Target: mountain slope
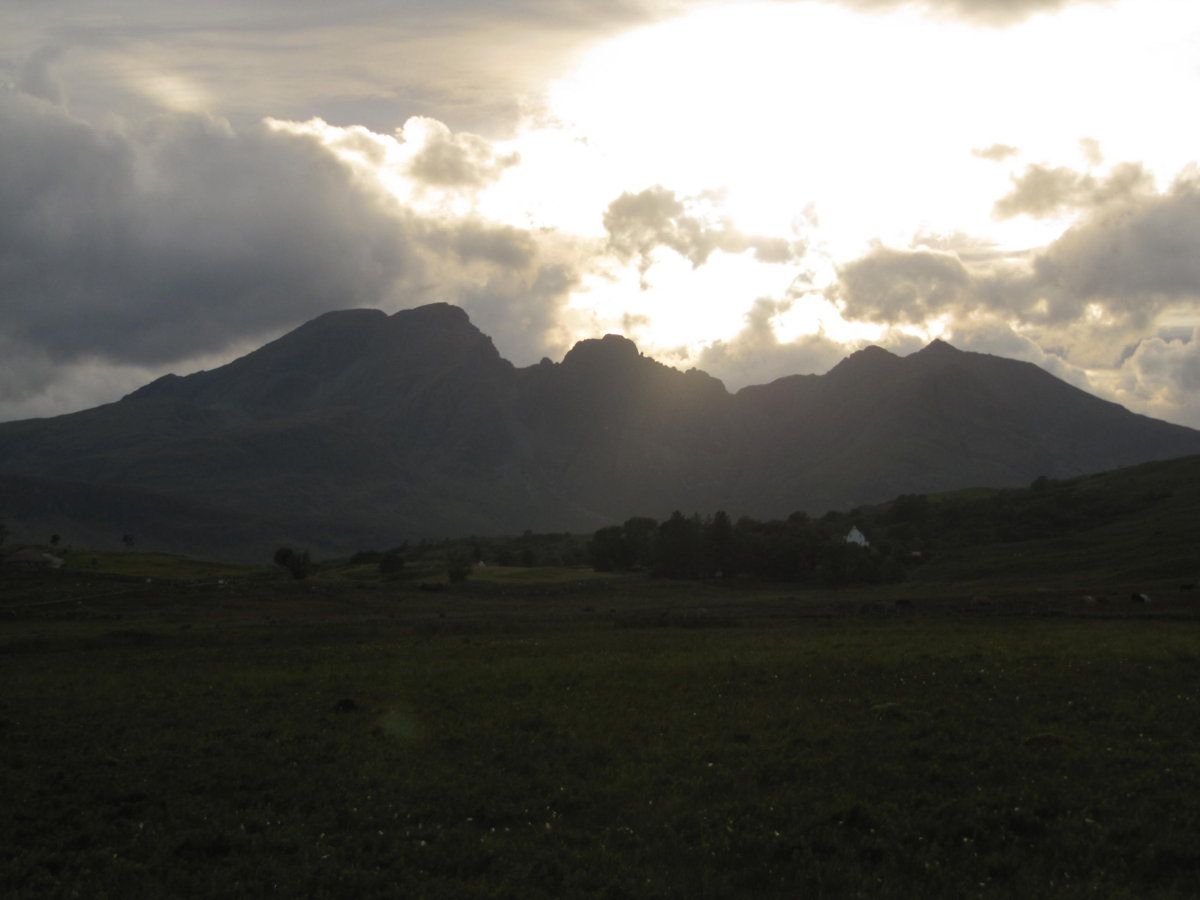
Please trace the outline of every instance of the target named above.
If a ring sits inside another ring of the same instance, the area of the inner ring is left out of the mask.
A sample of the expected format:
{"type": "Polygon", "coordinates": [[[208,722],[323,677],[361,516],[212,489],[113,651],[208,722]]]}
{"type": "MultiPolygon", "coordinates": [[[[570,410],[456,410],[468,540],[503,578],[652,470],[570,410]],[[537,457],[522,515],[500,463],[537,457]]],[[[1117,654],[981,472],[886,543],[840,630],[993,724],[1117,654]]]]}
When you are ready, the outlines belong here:
{"type": "MultiPolygon", "coordinates": [[[[675,508],[774,516],[882,501],[899,493],[1027,484],[1038,475],[1061,477],[1200,452],[1200,432],[1138,416],[1070,386],[1032,365],[955,349],[939,341],[905,359],[867,347],[822,376],[793,376],[733,393],[702,371],[679,372],[641,355],[630,341],[613,335],[578,343],[562,361],[515,369],[457,307],[437,304],[389,315],[372,309],[328,313],[227,366],[182,377],[166,375],[114,404],[51,419],[0,424],[0,473],[156,495],[165,531],[177,503],[224,511],[237,521],[259,523],[268,535],[325,546],[385,545],[420,536],[541,530],[587,530],[637,514],[662,517],[675,508]]],[[[18,512],[0,492],[0,515],[19,520],[33,515],[27,504],[18,512]]],[[[227,549],[228,540],[205,543],[200,528],[196,550],[227,549]]],[[[93,512],[75,517],[83,530],[95,519],[95,504],[82,504],[93,512]]],[[[142,534],[154,533],[153,516],[144,516],[142,534]]]]}

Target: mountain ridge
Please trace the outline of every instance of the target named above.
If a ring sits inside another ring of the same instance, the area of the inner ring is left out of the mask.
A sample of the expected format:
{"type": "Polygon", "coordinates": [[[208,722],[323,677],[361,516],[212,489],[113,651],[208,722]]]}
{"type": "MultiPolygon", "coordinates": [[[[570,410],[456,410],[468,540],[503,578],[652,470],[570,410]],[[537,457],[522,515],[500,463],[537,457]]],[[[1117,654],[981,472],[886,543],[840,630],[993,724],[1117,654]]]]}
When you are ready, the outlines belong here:
{"type": "Polygon", "coordinates": [[[161,494],[178,502],[228,510],[240,522],[288,522],[287,538],[334,550],[369,541],[383,547],[416,537],[543,530],[587,530],[640,514],[661,518],[675,508],[769,517],[879,502],[901,493],[1028,484],[1036,476],[1064,477],[1200,451],[1200,432],[1143,417],[1070,386],[1031,364],[959,350],[939,340],[905,358],[876,347],[856,351],[824,375],[795,375],[730,393],[722,382],[699,370],[679,371],[646,356],[627,338],[613,334],[578,342],[560,361],[516,368],[457,306],[434,304],[391,314],[365,309],[328,312],[225,366],[192,374],[163,376],[112,404],[49,419],[0,423],[0,474],[161,494]]]}

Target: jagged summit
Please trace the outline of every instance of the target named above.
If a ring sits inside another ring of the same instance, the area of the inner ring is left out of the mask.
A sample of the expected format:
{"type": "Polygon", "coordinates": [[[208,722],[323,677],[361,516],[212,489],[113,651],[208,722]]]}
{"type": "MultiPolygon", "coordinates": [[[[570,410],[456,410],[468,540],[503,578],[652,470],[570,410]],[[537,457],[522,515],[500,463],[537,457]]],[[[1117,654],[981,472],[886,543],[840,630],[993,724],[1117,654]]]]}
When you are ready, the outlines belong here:
{"type": "Polygon", "coordinates": [[[902,362],[901,358],[883,348],[873,345],[869,345],[851,354],[836,365],[829,371],[828,375],[837,378],[883,377],[885,373],[902,362]]]}
{"type": "MultiPolygon", "coordinates": [[[[420,537],[593,529],[640,514],[663,518],[674,509],[767,517],[851,507],[896,496],[965,487],[1027,485],[1037,476],[1063,477],[1200,451],[1200,432],[1138,416],[1072,387],[1032,364],[959,350],[940,340],[905,358],[878,347],[860,349],[824,375],[792,376],[732,393],[700,371],[680,372],[640,353],[633,342],[616,334],[578,342],[560,362],[514,368],[459,307],[432,303],[389,315],[374,309],[345,310],[320,316],[240,359],[210,371],[161,378],[117,403],[57,418],[0,424],[0,474],[94,485],[163,497],[164,535],[185,519],[195,542],[172,550],[202,552],[221,543],[206,536],[221,515],[259,523],[264,547],[294,544],[330,552],[389,546],[420,537]]],[[[47,488],[47,509],[57,531],[70,528],[66,501],[47,488]]],[[[96,519],[93,532],[120,534],[127,524],[96,519]]],[[[153,524],[138,524],[139,540],[152,544],[153,524]]]]}
{"type": "Polygon", "coordinates": [[[388,314],[378,308],[368,307],[359,307],[328,311],[321,314],[294,329],[292,333],[304,329],[316,329],[336,323],[360,323],[373,322],[377,323],[382,320],[388,318],[388,314]]]}
{"type": "Polygon", "coordinates": [[[913,355],[921,357],[947,357],[961,355],[965,352],[938,338],[934,338],[930,343],[913,355]]]}
{"type": "Polygon", "coordinates": [[[469,325],[473,328],[468,313],[459,306],[444,302],[435,302],[429,304],[400,310],[392,314],[390,318],[397,321],[414,324],[469,325]]]}
{"type": "Polygon", "coordinates": [[[356,397],[402,393],[424,373],[449,366],[506,366],[490,338],[476,328],[462,308],[444,303],[435,303],[389,314],[373,308],[339,310],[320,315],[254,351],[219,368],[185,376],[167,375],[128,395],[124,400],[175,399],[198,403],[213,403],[259,415],[291,414],[316,406],[356,405],[356,397]]]}
{"type": "Polygon", "coordinates": [[[577,342],[563,358],[562,365],[568,368],[584,366],[609,365],[618,365],[638,360],[641,355],[635,343],[624,336],[610,333],[598,339],[587,339],[577,342]]]}

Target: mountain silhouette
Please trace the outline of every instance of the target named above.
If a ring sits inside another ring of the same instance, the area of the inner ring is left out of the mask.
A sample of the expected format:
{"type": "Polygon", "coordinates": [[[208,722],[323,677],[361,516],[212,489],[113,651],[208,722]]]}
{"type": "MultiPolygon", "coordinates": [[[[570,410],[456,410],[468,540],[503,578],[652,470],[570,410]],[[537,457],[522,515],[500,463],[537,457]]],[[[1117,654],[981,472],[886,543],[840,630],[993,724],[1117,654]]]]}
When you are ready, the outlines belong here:
{"type": "Polygon", "coordinates": [[[0,424],[0,518],[99,540],[138,528],[147,546],[252,558],[284,539],[327,551],[392,545],[425,536],[592,529],[639,514],[663,518],[675,508],[770,517],[878,502],[898,495],[967,487],[1024,485],[1040,475],[1063,477],[1200,451],[1200,432],[1140,416],[1074,388],[1032,364],[956,349],[940,340],[903,359],[875,346],[855,352],[824,375],[796,375],[731,393],[715,378],[696,370],[682,372],[645,357],[629,339],[614,335],[578,342],[560,362],[514,368],[457,306],[434,304],[389,315],[370,308],[330,312],[220,369],[158,379],[113,404],[59,417],[0,424]]]}

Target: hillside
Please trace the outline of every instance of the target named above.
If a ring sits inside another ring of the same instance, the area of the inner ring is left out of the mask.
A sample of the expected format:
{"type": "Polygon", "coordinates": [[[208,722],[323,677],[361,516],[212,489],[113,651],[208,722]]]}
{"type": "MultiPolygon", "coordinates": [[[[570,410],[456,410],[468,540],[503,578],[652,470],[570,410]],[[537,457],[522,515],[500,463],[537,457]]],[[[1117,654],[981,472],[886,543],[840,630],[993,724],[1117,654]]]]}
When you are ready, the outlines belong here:
{"type": "MultiPolygon", "coordinates": [[[[957,350],[939,341],[905,359],[874,347],[855,353],[824,376],[795,376],[732,393],[701,371],[680,372],[641,355],[631,341],[614,335],[579,342],[560,362],[514,368],[456,306],[436,304],[388,315],[373,309],[327,313],[225,367],[184,376],[166,375],[113,404],[57,418],[0,424],[0,474],[93,487],[110,499],[131,491],[144,540],[162,539],[174,550],[227,554],[256,535],[255,547],[285,540],[335,549],[390,545],[425,536],[592,529],[639,514],[663,518],[673,509],[728,509],[731,514],[770,517],[881,502],[898,494],[1025,485],[1040,475],[1059,478],[1200,452],[1200,432],[1142,417],[1069,386],[1031,364],[957,350]]],[[[136,529],[114,521],[117,500],[68,504],[8,487],[0,497],[0,517],[42,529],[118,534],[136,529]]]]}
{"type": "Polygon", "coordinates": [[[975,581],[993,583],[1055,584],[1083,582],[1096,586],[1148,583],[1165,579],[1193,585],[1200,579],[1200,457],[1195,456],[1129,467],[1062,481],[1037,481],[1033,487],[1020,490],[977,491],[928,497],[928,504],[894,503],[874,510],[876,534],[885,541],[890,536],[928,548],[930,561],[916,570],[913,577],[923,583],[975,581]]]}

